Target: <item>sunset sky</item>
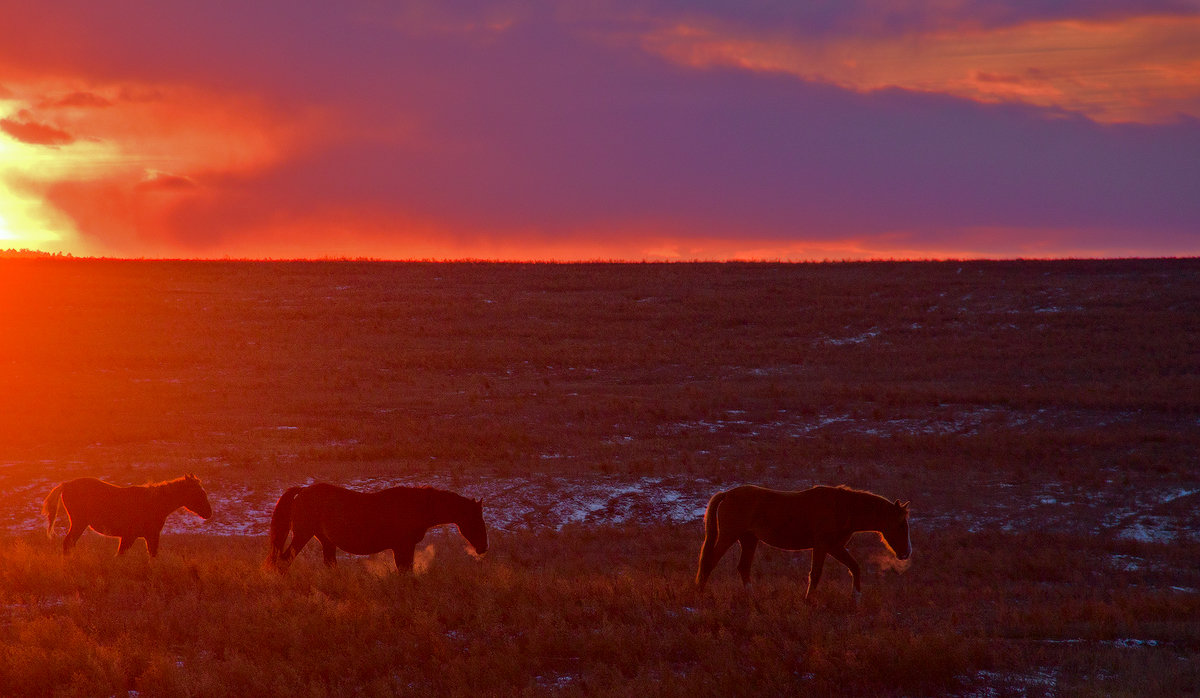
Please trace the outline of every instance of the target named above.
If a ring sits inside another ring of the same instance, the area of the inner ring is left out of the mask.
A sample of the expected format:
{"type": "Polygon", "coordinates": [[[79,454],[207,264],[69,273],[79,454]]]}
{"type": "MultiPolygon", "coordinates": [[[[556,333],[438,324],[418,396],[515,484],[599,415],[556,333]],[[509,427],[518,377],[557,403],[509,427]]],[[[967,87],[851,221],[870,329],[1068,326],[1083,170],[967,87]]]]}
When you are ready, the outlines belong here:
{"type": "Polygon", "coordinates": [[[322,257],[643,260],[1167,256],[1200,255],[1200,0],[1036,0],[1008,4],[974,0],[836,0],[815,2],[728,0],[589,0],[553,2],[39,2],[0,0],[0,247],[126,257],[322,257]]]}

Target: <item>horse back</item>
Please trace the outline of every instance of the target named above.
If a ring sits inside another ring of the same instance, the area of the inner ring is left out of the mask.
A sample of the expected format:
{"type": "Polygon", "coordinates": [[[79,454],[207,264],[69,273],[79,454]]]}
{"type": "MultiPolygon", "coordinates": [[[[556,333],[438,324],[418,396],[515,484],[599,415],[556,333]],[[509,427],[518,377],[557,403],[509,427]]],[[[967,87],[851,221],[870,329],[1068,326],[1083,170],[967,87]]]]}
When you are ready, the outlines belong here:
{"type": "Polygon", "coordinates": [[[317,483],[302,490],[296,497],[293,507],[293,526],[312,531],[332,541],[337,547],[354,554],[372,554],[393,548],[414,537],[413,544],[423,536],[425,529],[415,518],[414,503],[401,501],[387,490],[380,492],[360,492],[325,483],[317,483]]]}
{"type": "Polygon", "coordinates": [[[740,528],[753,534],[760,540],[774,547],[791,550],[801,550],[815,547],[819,543],[834,539],[848,533],[838,514],[834,496],[826,491],[834,488],[818,487],[801,491],[782,491],[751,485],[744,485],[728,491],[721,503],[718,514],[721,530],[740,528]]]}
{"type": "Polygon", "coordinates": [[[116,486],[91,477],[84,477],[66,482],[63,486],[61,494],[63,504],[71,516],[107,510],[129,502],[126,490],[130,489],[116,486]]]}
{"type": "Polygon", "coordinates": [[[128,536],[142,533],[155,524],[147,518],[148,493],[144,487],[120,487],[90,477],[72,480],[64,484],[61,494],[61,501],[74,526],[76,522],[89,526],[101,534],[113,536],[128,536]]]}

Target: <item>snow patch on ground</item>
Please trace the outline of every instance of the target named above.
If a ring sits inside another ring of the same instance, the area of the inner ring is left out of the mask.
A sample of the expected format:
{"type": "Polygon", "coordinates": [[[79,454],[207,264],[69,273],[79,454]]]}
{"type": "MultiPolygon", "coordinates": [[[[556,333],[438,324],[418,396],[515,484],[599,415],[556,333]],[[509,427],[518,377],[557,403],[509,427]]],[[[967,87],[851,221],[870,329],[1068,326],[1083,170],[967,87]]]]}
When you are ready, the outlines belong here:
{"type": "Polygon", "coordinates": [[[880,335],[881,331],[875,327],[872,328],[858,335],[842,338],[824,338],[823,344],[834,346],[844,346],[864,343],[880,335]]]}
{"type": "MultiPolygon", "coordinates": [[[[465,485],[450,476],[419,476],[358,478],[336,483],[354,490],[372,491],[395,486],[433,486],[484,500],[486,521],[490,527],[501,530],[536,529],[560,530],[566,526],[607,526],[631,523],[684,523],[701,521],[709,498],[718,489],[707,480],[680,476],[623,477],[619,476],[547,476],[494,478],[465,485]]],[[[297,483],[280,483],[272,489],[257,491],[244,486],[209,487],[209,498],[215,513],[207,522],[182,509],[167,519],[164,532],[227,536],[263,536],[268,532],[271,514],[278,498],[289,485],[313,483],[309,480],[297,483]]],[[[36,528],[40,523],[38,517],[22,516],[2,527],[14,533],[36,528]]]]}
{"type": "Polygon", "coordinates": [[[1200,540],[1200,532],[1182,523],[1177,517],[1164,509],[1178,500],[1200,494],[1200,488],[1190,487],[1181,487],[1163,491],[1140,492],[1133,495],[1131,504],[1114,509],[1107,514],[1102,524],[1102,529],[1114,532],[1118,538],[1143,543],[1166,544],[1200,540]]]}
{"type": "Polygon", "coordinates": [[[1057,686],[1057,670],[1050,668],[1041,668],[1026,672],[1011,672],[979,671],[974,675],[971,689],[959,695],[965,698],[998,698],[1002,696],[1027,696],[1032,691],[1034,695],[1053,694],[1057,686]]]}
{"type": "MultiPolygon", "coordinates": [[[[334,484],[367,492],[394,486],[432,486],[485,500],[485,521],[498,530],[559,530],[568,526],[616,526],[630,524],[700,524],[710,496],[732,484],[689,475],[553,475],[511,476],[464,480],[452,475],[419,475],[351,478],[334,484]]],[[[914,530],[963,527],[972,532],[996,530],[1012,533],[1050,528],[1087,535],[1112,535],[1119,539],[1150,543],[1200,542],[1200,533],[1175,509],[1187,509],[1185,498],[1200,493],[1200,488],[1180,487],[1157,492],[1144,491],[1131,498],[1125,489],[1105,493],[1050,483],[1028,486],[994,482],[983,495],[969,502],[969,509],[925,503],[912,514],[914,530]]],[[[183,509],[168,517],[164,533],[230,536],[265,536],[275,503],[285,489],[313,481],[284,481],[254,487],[211,479],[205,482],[215,514],[207,522],[183,509]]],[[[0,472],[0,487],[6,505],[0,512],[0,532],[23,534],[44,530],[45,521],[40,512],[41,501],[56,483],[42,478],[4,478],[0,472]]],[[[1130,571],[1155,568],[1153,562],[1132,555],[1114,555],[1110,563],[1115,570],[1130,571]]],[[[798,489],[818,483],[796,482],[788,484],[798,489]]],[[[66,519],[60,515],[59,536],[66,519]]]]}

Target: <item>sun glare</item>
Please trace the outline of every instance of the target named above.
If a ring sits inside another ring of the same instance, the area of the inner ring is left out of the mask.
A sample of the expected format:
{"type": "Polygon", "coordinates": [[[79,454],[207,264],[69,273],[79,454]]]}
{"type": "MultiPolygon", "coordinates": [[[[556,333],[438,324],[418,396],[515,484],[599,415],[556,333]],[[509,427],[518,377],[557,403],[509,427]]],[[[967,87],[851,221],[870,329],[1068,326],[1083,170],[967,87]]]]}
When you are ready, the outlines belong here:
{"type": "Polygon", "coordinates": [[[323,112],[307,109],[283,115],[271,103],[249,94],[219,94],[182,85],[71,82],[49,78],[24,82],[7,82],[0,86],[0,163],[0,245],[83,254],[114,251],[113,241],[134,241],[142,253],[160,242],[170,248],[169,217],[178,206],[204,194],[208,182],[232,175],[243,176],[274,165],[289,154],[321,137],[327,120],[323,112]]]}
{"type": "MultiPolygon", "coordinates": [[[[68,220],[48,209],[46,205],[34,198],[23,196],[8,186],[7,182],[13,171],[10,167],[0,164],[0,246],[8,248],[51,248],[42,251],[65,251],[61,244],[72,231],[68,220]]],[[[0,151],[0,163],[7,161],[7,156],[0,151]]]]}
{"type": "Polygon", "coordinates": [[[12,232],[5,217],[0,213],[0,241],[10,241],[19,239],[17,235],[12,232]]]}
{"type": "Polygon", "coordinates": [[[28,147],[0,133],[0,245],[7,247],[31,247],[60,240],[61,236],[37,216],[38,202],[22,195],[13,189],[12,184],[26,166],[28,147]]]}

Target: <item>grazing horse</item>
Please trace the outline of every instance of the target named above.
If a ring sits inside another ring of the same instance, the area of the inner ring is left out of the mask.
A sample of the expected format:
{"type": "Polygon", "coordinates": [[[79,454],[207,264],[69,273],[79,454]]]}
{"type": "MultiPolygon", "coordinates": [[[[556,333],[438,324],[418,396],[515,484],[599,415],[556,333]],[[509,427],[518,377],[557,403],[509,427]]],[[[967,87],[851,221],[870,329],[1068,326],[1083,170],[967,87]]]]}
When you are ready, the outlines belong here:
{"type": "Polygon", "coordinates": [[[145,538],[150,557],[156,557],[160,533],[168,516],[182,506],[205,520],[212,516],[212,508],[199,479],[190,474],[174,480],[144,486],[120,487],[92,478],[79,478],[57,485],[45,499],[42,511],[47,520],[47,535],[52,537],[54,523],[60,507],[65,508],[70,522],[70,527],[63,541],[63,554],[67,555],[89,526],[102,535],[120,538],[117,555],[125,553],[138,538],[145,538]]]}
{"type": "Polygon", "coordinates": [[[470,499],[448,491],[427,487],[394,487],[375,492],[364,493],[325,483],[317,483],[309,486],[289,488],[279,499],[271,519],[268,565],[283,572],[314,535],[322,545],[325,565],[335,566],[337,548],[353,554],[368,555],[391,549],[397,569],[402,572],[412,570],[416,546],[431,527],[452,523],[480,556],[488,549],[487,531],[482,516],[482,501],[470,499]],[[293,535],[290,546],[284,547],[290,531],[293,535]]]}
{"type": "Polygon", "coordinates": [[[829,555],[845,565],[852,575],[855,599],[861,594],[859,565],[845,547],[855,531],[873,531],[881,533],[884,544],[900,560],[906,560],[911,553],[908,525],[908,502],[890,501],[878,495],[845,487],[818,486],[804,491],[780,491],[748,485],[715,494],[710,500],[704,517],[705,537],[700,556],[696,584],[702,590],[713,568],[735,541],[741,543],[741,557],[737,567],[745,584],[749,585],[751,565],[758,541],[786,550],[813,550],[806,600],[810,599],[821,577],[825,557],[829,555]]]}

